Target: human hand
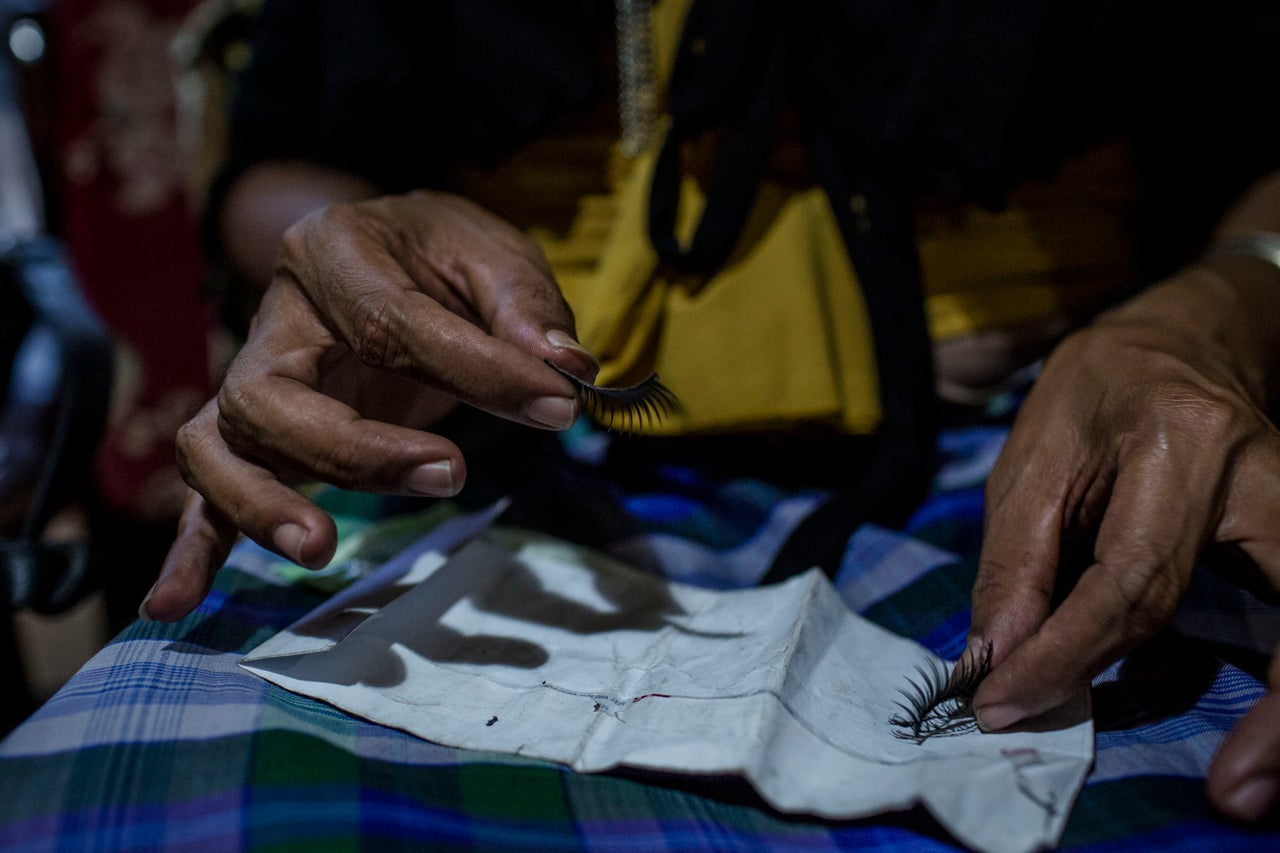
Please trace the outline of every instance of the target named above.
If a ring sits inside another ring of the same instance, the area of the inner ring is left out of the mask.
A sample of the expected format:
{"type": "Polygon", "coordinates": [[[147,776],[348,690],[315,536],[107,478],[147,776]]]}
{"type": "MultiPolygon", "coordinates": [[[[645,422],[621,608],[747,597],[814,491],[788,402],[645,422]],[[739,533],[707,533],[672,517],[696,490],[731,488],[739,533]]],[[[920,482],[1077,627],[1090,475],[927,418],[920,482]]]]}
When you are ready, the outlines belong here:
{"type": "Polygon", "coordinates": [[[1280,648],[1276,648],[1268,673],[1268,690],[1238,722],[1215,756],[1208,775],[1207,787],[1210,799],[1218,809],[1228,816],[1241,821],[1255,821],[1275,812],[1280,796],[1280,648]]]}
{"type": "MultiPolygon", "coordinates": [[[[1244,261],[1227,276],[1212,268],[1197,267],[1151,290],[1067,339],[1051,357],[1022,409],[987,485],[985,541],[973,594],[972,644],[993,643],[993,668],[973,701],[981,728],[998,731],[1048,711],[1086,687],[1096,674],[1170,621],[1202,549],[1211,542],[1232,544],[1250,557],[1273,588],[1280,590],[1280,433],[1262,410],[1274,389],[1274,360],[1280,334],[1273,307],[1276,282],[1256,261],[1244,261]],[[1054,612],[1049,612],[1064,535],[1096,530],[1093,560],[1054,612]]],[[[1270,692],[1241,722],[1210,770],[1209,791],[1216,805],[1230,816],[1255,819],[1276,802],[1280,773],[1280,663],[1272,666],[1270,692]]]]}
{"type": "Polygon", "coordinates": [[[460,401],[527,426],[566,429],[579,414],[574,386],[544,363],[545,358],[590,382],[599,365],[575,340],[573,319],[536,244],[518,230],[460,197],[426,191],[328,207],[302,219],[286,232],[275,271],[244,346],[231,365],[221,390],[178,434],[178,462],[191,488],[174,543],[140,613],[167,622],[184,616],[203,599],[238,533],[301,565],[318,568],[330,561],[338,538],[331,517],[286,484],[303,478],[361,491],[450,497],[460,491],[465,478],[464,459],[455,444],[425,430],[460,401]]]}

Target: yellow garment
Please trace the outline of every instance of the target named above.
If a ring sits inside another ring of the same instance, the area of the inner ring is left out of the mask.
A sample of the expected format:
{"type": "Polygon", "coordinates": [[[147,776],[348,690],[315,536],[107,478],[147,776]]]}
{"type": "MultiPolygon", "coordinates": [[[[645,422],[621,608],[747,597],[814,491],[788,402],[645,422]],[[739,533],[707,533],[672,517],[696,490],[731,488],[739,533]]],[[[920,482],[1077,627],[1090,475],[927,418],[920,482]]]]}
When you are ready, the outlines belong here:
{"type": "MultiPolygon", "coordinates": [[[[655,151],[629,164],[616,158],[609,168],[617,188],[611,196],[584,198],[577,220],[565,239],[536,233],[577,317],[579,340],[602,360],[599,384],[616,386],[637,383],[654,370],[680,399],[683,410],[647,431],[657,434],[751,429],[814,422],[860,434],[875,431],[881,416],[875,357],[864,300],[824,192],[816,186],[798,190],[764,183],[738,250],[710,281],[674,279],[661,268],[647,235],[648,198],[655,151]]],[[[937,341],[1071,314],[1116,283],[1126,256],[1116,248],[1122,197],[1106,168],[1093,167],[1016,196],[1009,208],[996,214],[972,208],[919,217],[919,246],[931,333],[937,341]]],[[[664,87],[688,0],[673,0],[654,5],[656,74],[664,87]]],[[[677,232],[687,241],[704,201],[694,180],[685,178],[677,232]]]]}
{"type": "MultiPolygon", "coordinates": [[[[661,434],[717,429],[774,426],[801,421],[820,421],[858,433],[874,430],[880,415],[874,355],[867,329],[866,310],[842,241],[820,188],[790,194],[770,185],[763,186],[755,214],[766,221],[760,236],[706,283],[676,280],[664,274],[646,236],[648,192],[654,157],[641,157],[618,200],[617,217],[595,268],[584,273],[558,269],[561,285],[577,319],[579,338],[602,362],[599,384],[624,385],[639,381],[653,369],[679,397],[683,408],[651,431],[661,434]]],[[[702,204],[693,180],[685,180],[681,208],[686,229],[702,204]]],[[[548,251],[554,266],[564,255],[548,251]]]]}
{"type": "MultiPolygon", "coordinates": [[[[875,361],[863,300],[824,194],[815,187],[783,197],[778,185],[764,185],[753,225],[762,234],[709,284],[673,281],[661,274],[646,232],[647,202],[653,155],[637,160],[618,193],[584,199],[575,225],[565,240],[541,234],[544,249],[578,318],[580,340],[602,359],[601,384],[629,384],[656,370],[685,406],[685,412],[660,426],[658,433],[777,426],[798,420],[815,421],[857,433],[874,431],[880,414],[875,361]]],[[[919,248],[931,336],[936,342],[1074,316],[1125,285],[1128,265],[1123,213],[1127,197],[1120,152],[1105,149],[1069,165],[1059,179],[1018,191],[1005,211],[991,212],[972,207],[918,216],[919,248]]],[[[686,233],[702,202],[695,183],[687,179],[681,205],[686,233]]]]}
{"type": "MultiPolygon", "coordinates": [[[[579,340],[601,360],[600,385],[623,385],[640,381],[653,370],[679,397],[682,409],[647,431],[659,434],[781,426],[801,421],[823,423],[857,433],[873,432],[880,419],[877,377],[865,306],[843,243],[820,187],[791,192],[767,183],[762,187],[743,243],[727,265],[708,282],[673,279],[662,271],[647,236],[648,195],[656,151],[613,169],[618,187],[612,199],[587,202],[567,241],[544,240],[544,248],[577,319],[579,340]]],[[[665,91],[689,0],[670,0],[654,6],[655,81],[665,91]]],[[[678,228],[687,237],[701,211],[704,200],[694,180],[683,181],[678,228]]]]}

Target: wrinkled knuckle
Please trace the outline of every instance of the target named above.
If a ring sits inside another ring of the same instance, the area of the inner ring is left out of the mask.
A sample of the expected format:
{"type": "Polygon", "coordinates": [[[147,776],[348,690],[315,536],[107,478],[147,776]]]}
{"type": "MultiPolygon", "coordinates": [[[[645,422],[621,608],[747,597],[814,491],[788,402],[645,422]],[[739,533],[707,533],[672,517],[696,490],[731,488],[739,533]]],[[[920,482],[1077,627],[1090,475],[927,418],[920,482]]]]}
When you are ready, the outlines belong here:
{"type": "Polygon", "coordinates": [[[978,584],[994,587],[1006,583],[1006,579],[1016,575],[1017,567],[1009,560],[1003,556],[988,553],[982,556],[975,581],[975,589],[978,584]]]}
{"type": "Polygon", "coordinates": [[[1200,420],[1209,436],[1224,441],[1237,441],[1253,431],[1253,420],[1249,413],[1233,399],[1226,395],[1215,395],[1206,398],[1201,405],[1200,420]]]}
{"type": "Polygon", "coordinates": [[[972,596],[975,601],[991,602],[1004,601],[1030,596],[1047,604],[1052,597],[1052,588],[1038,580],[1022,576],[1017,568],[999,561],[985,560],[982,565],[972,586],[972,596]]]}
{"type": "Polygon", "coordinates": [[[334,202],[310,211],[286,228],[281,238],[280,259],[285,266],[293,266],[296,261],[314,256],[318,248],[326,247],[354,230],[362,227],[362,217],[359,212],[358,203],[344,202],[334,202]]]}
{"type": "Polygon", "coordinates": [[[305,217],[290,225],[284,232],[281,238],[280,249],[280,256],[287,265],[288,260],[299,256],[303,254],[306,241],[306,231],[309,226],[309,217],[305,217]]]}
{"type": "Polygon", "coordinates": [[[498,291],[509,294],[521,294],[535,289],[533,286],[535,267],[529,259],[518,254],[509,254],[492,260],[486,271],[486,275],[498,291]]]}
{"type": "Polygon", "coordinates": [[[401,349],[398,342],[398,313],[384,295],[359,297],[352,304],[352,334],[351,347],[357,358],[366,366],[377,369],[394,366],[399,358],[401,349]]]}
{"type": "Polygon", "coordinates": [[[1009,584],[999,576],[984,570],[979,572],[973,584],[971,591],[971,597],[975,607],[980,603],[994,601],[1004,598],[1009,588],[1009,584]]]}
{"type": "Polygon", "coordinates": [[[212,431],[197,417],[180,426],[175,436],[175,454],[176,462],[185,482],[195,488],[196,470],[209,445],[212,431]]]}
{"type": "Polygon", "coordinates": [[[502,266],[494,272],[503,279],[508,287],[545,298],[549,294],[558,294],[558,290],[555,286],[549,268],[544,261],[541,249],[536,243],[522,236],[521,239],[526,241],[521,251],[507,256],[502,266]]]}
{"type": "Polygon", "coordinates": [[[1198,413],[1201,419],[1213,426],[1221,427],[1233,425],[1239,422],[1241,418],[1241,409],[1231,395],[1222,391],[1210,390],[1200,392],[1200,399],[1197,406],[1198,413]]]}
{"type": "Polygon", "coordinates": [[[348,226],[361,222],[360,210],[362,202],[333,202],[315,210],[302,219],[303,233],[314,235],[320,233],[343,232],[348,226]]]}
{"type": "Polygon", "coordinates": [[[219,390],[217,397],[217,429],[229,443],[234,444],[253,433],[251,427],[254,412],[259,410],[253,399],[253,394],[248,385],[238,382],[227,381],[219,390]]]}
{"type": "Polygon", "coordinates": [[[572,316],[572,311],[555,280],[546,275],[541,273],[536,276],[531,276],[532,288],[536,301],[550,314],[562,313],[568,316],[572,316]]]}
{"type": "Polygon", "coordinates": [[[307,256],[309,244],[314,240],[317,232],[323,232],[332,228],[335,219],[334,206],[328,206],[310,212],[287,227],[282,235],[279,255],[281,264],[289,268],[299,259],[307,256]]]}
{"type": "Polygon", "coordinates": [[[1228,394],[1208,389],[1197,383],[1180,380],[1169,380],[1152,385],[1148,390],[1148,403],[1153,414],[1152,422],[1159,429],[1167,431],[1175,430],[1205,437],[1229,435],[1239,431],[1243,413],[1228,394]]]}
{"type": "Polygon", "coordinates": [[[322,472],[328,482],[339,487],[356,491],[371,491],[373,485],[365,475],[356,443],[337,442],[330,444],[323,448],[315,462],[318,470],[322,472]]]}
{"type": "Polygon", "coordinates": [[[1129,633],[1135,638],[1144,638],[1152,635],[1166,626],[1171,619],[1181,597],[1182,587],[1171,573],[1161,568],[1162,563],[1149,563],[1153,568],[1134,569],[1126,572],[1117,579],[1117,588],[1126,608],[1126,623],[1129,633]]]}
{"type": "Polygon", "coordinates": [[[253,535],[261,535],[264,525],[260,517],[261,513],[257,506],[237,495],[233,495],[228,505],[220,508],[229,520],[234,528],[253,535]]]}
{"type": "Polygon", "coordinates": [[[1003,590],[1007,589],[1009,585],[1004,579],[1003,570],[998,567],[992,568],[984,565],[976,577],[972,587],[972,594],[974,598],[986,598],[997,595],[1003,590]]]}
{"type": "Polygon", "coordinates": [[[508,325],[516,325],[531,317],[537,318],[539,322],[573,328],[573,314],[557,284],[548,271],[541,268],[527,258],[512,258],[501,270],[494,270],[500,283],[500,290],[507,295],[499,304],[493,323],[495,329],[508,325]]]}

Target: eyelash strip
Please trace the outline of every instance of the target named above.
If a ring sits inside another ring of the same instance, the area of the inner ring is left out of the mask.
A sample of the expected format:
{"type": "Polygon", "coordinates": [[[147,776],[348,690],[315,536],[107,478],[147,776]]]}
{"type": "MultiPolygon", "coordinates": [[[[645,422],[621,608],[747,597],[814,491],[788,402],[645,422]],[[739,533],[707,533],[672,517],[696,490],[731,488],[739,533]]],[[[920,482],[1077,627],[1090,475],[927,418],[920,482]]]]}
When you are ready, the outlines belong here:
{"type": "Polygon", "coordinates": [[[916,667],[917,678],[908,677],[909,688],[900,691],[905,701],[896,703],[902,711],[890,717],[889,723],[896,727],[895,737],[921,744],[930,738],[951,736],[975,730],[977,725],[972,706],[972,700],[984,678],[990,672],[993,644],[988,642],[979,655],[964,655],[948,673],[944,665],[931,660],[928,667],[916,667]]]}
{"type": "Polygon", "coordinates": [[[659,381],[656,372],[637,385],[624,388],[611,388],[589,384],[547,359],[547,364],[572,382],[577,389],[584,410],[598,423],[607,429],[616,432],[633,433],[643,426],[652,426],[679,409],[679,402],[673,393],[659,381]]]}

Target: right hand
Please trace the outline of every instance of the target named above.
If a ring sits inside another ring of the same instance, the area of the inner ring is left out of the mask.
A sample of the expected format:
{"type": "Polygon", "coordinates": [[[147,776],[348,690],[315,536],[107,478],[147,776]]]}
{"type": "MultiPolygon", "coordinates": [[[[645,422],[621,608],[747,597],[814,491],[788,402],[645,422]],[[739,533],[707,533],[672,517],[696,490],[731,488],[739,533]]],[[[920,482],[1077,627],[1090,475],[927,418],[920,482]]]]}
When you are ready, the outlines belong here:
{"type": "Polygon", "coordinates": [[[175,540],[141,613],[164,622],[181,618],[203,600],[238,533],[303,566],[321,568],[333,555],[338,539],[332,518],[286,483],[302,480],[320,481],[351,490],[451,497],[465,480],[464,459],[454,443],[424,430],[461,402],[533,428],[566,429],[579,412],[573,384],[543,363],[546,358],[590,382],[599,365],[576,341],[573,318],[537,245],[520,231],[460,197],[423,191],[406,195],[326,207],[298,221],[284,236],[276,269],[243,347],[230,367],[221,390],[178,434],[178,460],[190,490],[175,540]]]}
{"type": "MultiPolygon", "coordinates": [[[[1280,431],[1265,413],[1275,399],[1280,321],[1272,307],[1279,278],[1271,266],[1246,257],[1190,267],[1111,311],[1058,346],[1024,404],[987,483],[985,540],[973,597],[972,645],[993,645],[993,667],[972,700],[980,728],[996,732],[1033,719],[1081,694],[1100,671],[1170,623],[1205,546],[1220,542],[1248,557],[1259,574],[1250,579],[1280,592],[1280,431]],[[1063,539],[1071,532],[1095,534],[1092,564],[1071,581],[1070,590],[1051,612],[1063,539]]],[[[1208,789],[1214,805],[1233,818],[1257,821],[1280,800],[1280,656],[1269,673],[1270,691],[1243,717],[1208,771],[1208,789]]]]}

